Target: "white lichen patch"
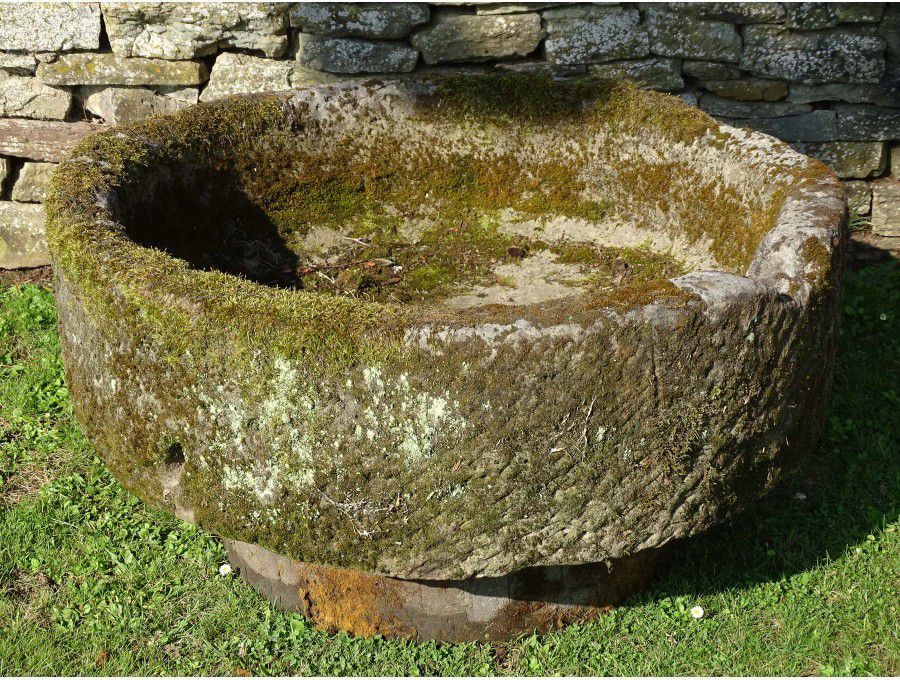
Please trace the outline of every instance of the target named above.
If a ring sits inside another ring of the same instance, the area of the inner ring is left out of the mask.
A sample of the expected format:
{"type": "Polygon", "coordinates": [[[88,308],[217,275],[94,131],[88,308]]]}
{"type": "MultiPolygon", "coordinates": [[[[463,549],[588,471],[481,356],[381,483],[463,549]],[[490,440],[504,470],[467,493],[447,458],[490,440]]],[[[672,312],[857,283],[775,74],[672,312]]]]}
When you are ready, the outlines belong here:
{"type": "Polygon", "coordinates": [[[362,410],[363,424],[357,426],[355,434],[358,439],[364,438],[370,441],[377,439],[384,442],[386,452],[394,452],[407,463],[414,463],[432,454],[439,439],[453,441],[467,426],[466,420],[458,415],[459,403],[451,398],[449,391],[436,395],[411,385],[407,375],[402,374],[396,379],[387,378],[378,367],[366,367],[363,372],[363,381],[370,394],[369,405],[362,410]]]}
{"type": "Polygon", "coordinates": [[[274,360],[270,378],[258,387],[265,396],[260,402],[219,388],[214,395],[201,393],[199,397],[204,412],[197,415],[213,422],[213,437],[204,453],[198,457],[199,465],[208,467],[210,457],[228,461],[222,468],[222,485],[226,491],[240,491],[251,495],[264,505],[273,503],[285,487],[300,489],[308,486],[313,482],[314,442],[311,421],[316,401],[302,380],[296,367],[289,361],[279,357],[274,360]],[[266,441],[272,453],[266,460],[250,459],[246,454],[250,442],[266,441]]]}

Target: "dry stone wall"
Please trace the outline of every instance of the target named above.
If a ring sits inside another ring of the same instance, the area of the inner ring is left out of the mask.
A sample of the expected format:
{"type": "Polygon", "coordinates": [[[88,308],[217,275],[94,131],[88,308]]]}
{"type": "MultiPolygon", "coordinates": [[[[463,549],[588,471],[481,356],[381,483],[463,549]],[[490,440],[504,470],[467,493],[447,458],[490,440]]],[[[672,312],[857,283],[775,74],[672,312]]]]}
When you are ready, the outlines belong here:
{"type": "Polygon", "coordinates": [[[84,134],[238,93],[281,90],[380,74],[403,74],[456,69],[545,69],[564,77],[588,74],[633,78],[654,89],[670,92],[729,124],[756,129],[788,141],[800,151],[827,162],[846,183],[852,201],[871,221],[871,228],[856,235],[861,256],[900,252],[900,3],[614,3],[610,4],[316,3],[149,3],[57,4],[27,3],[0,4],[0,269],[46,265],[41,204],[54,167],[84,134]]]}

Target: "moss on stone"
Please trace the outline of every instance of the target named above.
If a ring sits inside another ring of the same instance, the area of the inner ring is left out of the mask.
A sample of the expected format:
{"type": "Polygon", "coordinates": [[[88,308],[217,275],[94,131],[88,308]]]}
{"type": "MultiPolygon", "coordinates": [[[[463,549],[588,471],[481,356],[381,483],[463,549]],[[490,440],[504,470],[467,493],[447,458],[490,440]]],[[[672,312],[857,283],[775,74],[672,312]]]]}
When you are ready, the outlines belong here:
{"type": "MultiPolygon", "coordinates": [[[[131,490],[229,537],[260,543],[290,557],[408,577],[441,578],[496,574],[537,563],[580,564],[702,531],[769,487],[779,476],[774,462],[808,409],[817,420],[823,401],[820,374],[795,365],[792,338],[808,339],[809,364],[829,341],[830,319],[798,316],[803,310],[761,295],[712,324],[700,299],[669,282],[678,265],[658,254],[511,236],[492,221],[504,211],[538,222],[561,216],[589,222],[631,213],[643,225],[688,235],[736,272],[779,210],[782,192],[800,180],[786,171],[758,192],[739,193],[716,181],[700,182],[687,163],[604,166],[592,154],[616,148],[617,141],[650,137],[681,149],[731,143],[710,119],[669,99],[620,84],[593,90],[511,76],[491,84],[446,80],[407,122],[422,139],[340,134],[283,96],[238,98],[88,138],[58,171],[48,204],[48,233],[56,268],[66,371],[77,412],[101,455],[131,490]],[[491,262],[513,256],[510,246],[556,250],[557,256],[606,276],[587,292],[545,304],[449,311],[424,294],[399,303],[285,288],[267,277],[300,258],[310,229],[326,227],[372,243],[371,252],[385,255],[418,242],[425,251],[408,254],[412,290],[436,295],[465,277],[489,276],[491,262]],[[608,288],[617,256],[632,263],[633,285],[608,288]],[[690,507],[708,476],[722,489],[690,507]],[[714,387],[740,408],[710,408],[714,387]],[[791,408],[800,398],[809,400],[796,425],[791,408]],[[266,266],[261,247],[281,248],[266,266]],[[414,238],[402,232],[409,225],[423,226],[414,238]],[[652,304],[639,314],[612,314],[652,304]]],[[[350,94],[335,110],[363,117],[350,94]]],[[[362,97],[378,87],[361,84],[362,97]]]]}

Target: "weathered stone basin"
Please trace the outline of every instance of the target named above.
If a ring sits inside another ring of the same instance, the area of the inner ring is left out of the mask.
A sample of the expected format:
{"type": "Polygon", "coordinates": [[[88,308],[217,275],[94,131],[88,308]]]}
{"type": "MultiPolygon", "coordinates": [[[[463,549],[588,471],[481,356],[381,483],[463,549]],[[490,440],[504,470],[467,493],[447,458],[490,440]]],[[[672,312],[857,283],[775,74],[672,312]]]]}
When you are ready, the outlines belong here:
{"type": "Polygon", "coordinates": [[[722,126],[676,99],[622,84],[510,76],[351,84],[230,100],[90,137],[58,171],[49,205],[49,231],[67,376],[78,419],[112,472],[140,498],[221,534],[245,577],[283,605],[299,608],[326,628],[442,639],[495,638],[591,616],[644,583],[673,544],[731,516],[765,493],[818,439],[829,393],[844,245],[845,197],[832,172],[768,136],[722,126]]]}

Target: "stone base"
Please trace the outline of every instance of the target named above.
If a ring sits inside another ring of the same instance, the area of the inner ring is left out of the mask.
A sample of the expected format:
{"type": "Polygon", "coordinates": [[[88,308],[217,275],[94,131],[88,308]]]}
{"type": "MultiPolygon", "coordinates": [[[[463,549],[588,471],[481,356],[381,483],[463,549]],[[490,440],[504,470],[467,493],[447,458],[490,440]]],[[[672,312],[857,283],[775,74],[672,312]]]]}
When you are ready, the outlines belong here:
{"type": "Polygon", "coordinates": [[[261,547],[238,541],[224,540],[231,563],[248,583],[281,608],[302,613],[322,630],[342,630],[361,637],[374,635],[454,642],[471,641],[499,641],[534,632],[544,632],[567,624],[592,620],[647,584],[670,555],[669,548],[646,551],[607,563],[529,568],[506,576],[455,581],[402,580],[346,569],[325,567],[288,559],[261,547]]]}

